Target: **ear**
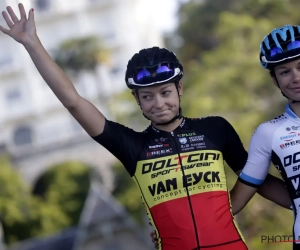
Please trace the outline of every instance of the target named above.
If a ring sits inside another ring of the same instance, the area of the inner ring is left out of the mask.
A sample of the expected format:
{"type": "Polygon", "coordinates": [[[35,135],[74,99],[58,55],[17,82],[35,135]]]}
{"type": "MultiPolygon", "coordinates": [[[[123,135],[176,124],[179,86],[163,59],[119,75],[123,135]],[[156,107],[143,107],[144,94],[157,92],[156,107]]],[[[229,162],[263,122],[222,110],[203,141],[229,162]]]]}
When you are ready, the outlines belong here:
{"type": "Polygon", "coordinates": [[[131,93],[134,97],[138,105],[140,105],[137,91],[136,90],[132,90],[131,93]]]}
{"type": "Polygon", "coordinates": [[[178,86],[177,86],[180,97],[183,93],[183,86],[182,81],[179,81],[178,86]]]}
{"type": "Polygon", "coordinates": [[[269,72],[272,79],[274,85],[278,88],[279,88],[278,82],[277,82],[276,78],[276,74],[274,70],[270,70],[270,72],[269,72]]]}

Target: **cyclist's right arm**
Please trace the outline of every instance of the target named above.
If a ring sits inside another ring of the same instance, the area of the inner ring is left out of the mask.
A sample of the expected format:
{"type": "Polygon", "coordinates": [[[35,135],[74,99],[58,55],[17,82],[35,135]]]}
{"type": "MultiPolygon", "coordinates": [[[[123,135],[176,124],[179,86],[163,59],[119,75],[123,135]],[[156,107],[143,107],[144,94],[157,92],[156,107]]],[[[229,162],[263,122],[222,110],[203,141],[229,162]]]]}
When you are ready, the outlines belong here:
{"type": "Polygon", "coordinates": [[[99,135],[103,131],[105,119],[101,112],[93,105],[85,99],[79,95],[71,81],[63,71],[52,59],[44,48],[39,40],[34,41],[36,42],[26,45],[26,48],[34,63],[36,67],[45,81],[60,101],[64,106],[80,124],[84,129],[90,136],[94,136],[99,135]]]}
{"type": "Polygon", "coordinates": [[[292,203],[283,181],[275,177],[267,179],[265,183],[264,182],[270,168],[274,127],[270,127],[268,123],[265,123],[260,125],[252,137],[249,148],[248,158],[247,162],[230,194],[232,209],[234,215],[243,209],[256,192],[258,188],[262,187],[264,183],[264,189],[260,194],[265,194],[264,197],[286,208],[290,209],[292,203]]]}
{"type": "Polygon", "coordinates": [[[80,124],[90,136],[95,136],[101,134],[103,131],[105,122],[105,118],[97,108],[78,94],[71,81],[59,66],[54,62],[45,49],[37,36],[34,19],[33,10],[30,11],[28,19],[27,19],[25,10],[22,4],[19,4],[20,16],[21,16],[20,21],[10,7],[6,8],[11,18],[9,18],[7,12],[3,12],[3,16],[10,29],[0,28],[2,32],[10,36],[18,42],[24,45],[40,74],[56,96],[72,115],[80,124]]]}
{"type": "Polygon", "coordinates": [[[254,195],[259,187],[261,186],[268,173],[270,164],[271,156],[271,146],[269,142],[270,140],[268,135],[268,131],[265,131],[264,126],[260,125],[252,137],[250,143],[247,162],[233,188],[230,192],[230,195],[232,207],[232,211],[233,215],[234,215],[241,211],[254,195]]]}

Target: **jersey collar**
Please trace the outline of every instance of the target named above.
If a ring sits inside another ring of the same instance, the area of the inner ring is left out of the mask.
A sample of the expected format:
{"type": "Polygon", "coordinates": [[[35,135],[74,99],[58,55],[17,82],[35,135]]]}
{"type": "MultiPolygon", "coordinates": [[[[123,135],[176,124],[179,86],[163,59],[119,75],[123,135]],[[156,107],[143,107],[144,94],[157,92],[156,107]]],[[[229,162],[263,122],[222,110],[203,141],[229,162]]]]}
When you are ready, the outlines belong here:
{"type": "MultiPolygon", "coordinates": [[[[183,117],[182,122],[180,124],[175,130],[180,129],[184,127],[186,123],[186,118],[183,117]]],[[[160,130],[156,128],[152,125],[151,126],[152,130],[157,133],[168,133],[168,132],[160,130]]]]}
{"type": "Polygon", "coordinates": [[[287,104],[285,108],[286,114],[291,118],[298,120],[298,122],[300,122],[300,118],[292,111],[289,104],[287,104]]]}

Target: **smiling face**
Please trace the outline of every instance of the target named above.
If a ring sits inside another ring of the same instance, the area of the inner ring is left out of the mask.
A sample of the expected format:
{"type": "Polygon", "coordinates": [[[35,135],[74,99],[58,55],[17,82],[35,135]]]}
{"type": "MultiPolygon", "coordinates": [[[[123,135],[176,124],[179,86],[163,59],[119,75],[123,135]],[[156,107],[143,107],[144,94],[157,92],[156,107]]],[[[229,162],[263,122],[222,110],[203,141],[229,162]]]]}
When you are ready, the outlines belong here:
{"type": "Polygon", "coordinates": [[[169,121],[177,115],[179,111],[180,102],[178,94],[182,95],[182,84],[183,83],[179,82],[178,87],[178,92],[174,83],[169,83],[138,89],[137,93],[134,91],[134,95],[138,103],[139,103],[144,114],[147,117],[154,123],[164,123],[169,121]]]}
{"type": "Polygon", "coordinates": [[[273,76],[274,85],[275,83],[277,87],[276,78],[277,80],[280,88],[283,93],[290,98],[294,100],[300,100],[300,59],[298,59],[293,61],[285,63],[275,67],[274,72],[275,72],[276,80],[273,76]]]}

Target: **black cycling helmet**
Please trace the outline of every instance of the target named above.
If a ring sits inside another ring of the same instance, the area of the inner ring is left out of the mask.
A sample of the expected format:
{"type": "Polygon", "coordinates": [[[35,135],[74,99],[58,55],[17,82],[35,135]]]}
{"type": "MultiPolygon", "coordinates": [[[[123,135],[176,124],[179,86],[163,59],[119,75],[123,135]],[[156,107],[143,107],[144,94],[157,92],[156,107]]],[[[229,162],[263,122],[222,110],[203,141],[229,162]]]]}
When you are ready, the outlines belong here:
{"type": "Polygon", "coordinates": [[[128,88],[133,89],[137,89],[143,87],[151,86],[164,83],[173,82],[178,82],[182,78],[183,74],[183,67],[178,59],[174,53],[164,48],[152,47],[153,48],[142,49],[131,58],[128,63],[126,72],[125,76],[125,80],[128,88]]]}

